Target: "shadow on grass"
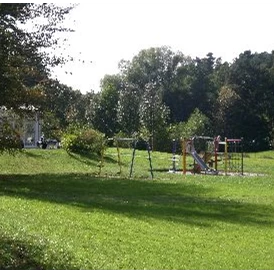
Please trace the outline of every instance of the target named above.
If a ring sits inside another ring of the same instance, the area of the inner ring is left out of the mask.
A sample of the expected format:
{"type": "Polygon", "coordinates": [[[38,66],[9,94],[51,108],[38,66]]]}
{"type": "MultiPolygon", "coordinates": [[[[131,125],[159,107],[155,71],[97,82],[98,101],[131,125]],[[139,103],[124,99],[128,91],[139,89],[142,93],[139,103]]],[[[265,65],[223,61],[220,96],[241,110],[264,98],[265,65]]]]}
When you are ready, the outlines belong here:
{"type": "Polygon", "coordinates": [[[44,255],[44,247],[40,245],[40,246],[33,243],[29,243],[18,241],[14,239],[10,239],[1,235],[0,238],[0,270],[33,270],[56,269],[76,269],[69,263],[72,257],[68,254],[61,254],[60,258],[52,255],[48,255],[46,256],[48,260],[46,261],[43,259],[44,255]]]}
{"type": "Polygon", "coordinates": [[[95,178],[88,175],[76,174],[65,174],[61,175],[49,174],[40,174],[36,175],[1,175],[0,180],[0,195],[47,201],[54,203],[66,204],[77,207],[85,211],[100,210],[108,211],[139,219],[146,218],[153,218],[175,222],[182,222],[190,225],[203,226],[214,226],[215,221],[248,225],[273,226],[273,207],[264,205],[219,198],[213,192],[215,187],[203,187],[205,186],[190,183],[186,184],[171,184],[167,182],[144,181],[140,180],[114,179],[95,178]]]}
{"type": "MultiPolygon", "coordinates": [[[[75,153],[68,153],[69,156],[75,160],[76,160],[87,165],[95,166],[99,165],[100,160],[101,162],[101,157],[98,155],[86,153],[77,154],[75,153]]],[[[118,162],[110,157],[106,156],[103,158],[104,162],[109,163],[116,163],[118,162]]]]}
{"type": "Polygon", "coordinates": [[[48,150],[33,148],[22,148],[24,149],[19,149],[10,153],[8,152],[4,152],[4,155],[15,156],[25,156],[29,158],[33,158],[38,160],[39,159],[43,159],[44,157],[43,153],[42,152],[47,152],[48,150]],[[41,152],[39,154],[34,151],[40,150],[41,152]]]}
{"type": "Polygon", "coordinates": [[[42,158],[42,156],[43,155],[34,153],[29,149],[24,149],[20,152],[23,154],[27,156],[28,157],[40,159],[38,158],[42,158]]]}

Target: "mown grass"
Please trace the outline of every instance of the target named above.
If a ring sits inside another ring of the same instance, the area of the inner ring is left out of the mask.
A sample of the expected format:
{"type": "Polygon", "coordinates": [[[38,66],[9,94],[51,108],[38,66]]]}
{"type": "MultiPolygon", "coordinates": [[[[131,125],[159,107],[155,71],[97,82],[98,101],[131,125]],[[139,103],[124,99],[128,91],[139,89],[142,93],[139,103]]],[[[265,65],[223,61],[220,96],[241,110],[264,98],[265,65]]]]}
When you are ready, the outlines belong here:
{"type": "Polygon", "coordinates": [[[0,155],[0,269],[274,269],[274,248],[273,244],[274,228],[274,175],[273,170],[274,152],[268,152],[245,155],[245,170],[256,173],[264,173],[266,176],[185,176],[159,171],[170,168],[170,154],[153,152],[153,167],[158,171],[154,171],[154,180],[150,179],[149,165],[145,151],[137,151],[134,172],[134,179],[128,179],[131,156],[131,150],[122,150],[122,174],[120,174],[116,159],[115,149],[110,149],[107,153],[100,177],[98,163],[100,159],[96,157],[69,155],[64,150],[28,150],[14,156],[0,155]]]}

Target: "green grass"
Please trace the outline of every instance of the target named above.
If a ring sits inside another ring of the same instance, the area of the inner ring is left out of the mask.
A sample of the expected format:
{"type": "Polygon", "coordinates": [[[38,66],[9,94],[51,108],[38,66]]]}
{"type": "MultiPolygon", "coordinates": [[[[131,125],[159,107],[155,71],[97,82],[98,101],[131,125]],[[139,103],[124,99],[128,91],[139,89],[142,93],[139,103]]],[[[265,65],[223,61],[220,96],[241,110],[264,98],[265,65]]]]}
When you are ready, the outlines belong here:
{"type": "Polygon", "coordinates": [[[274,269],[274,263],[274,173],[273,169],[274,152],[268,152],[245,155],[245,170],[258,173],[265,173],[265,176],[184,176],[159,171],[170,168],[170,154],[153,152],[153,158],[154,180],[150,179],[149,167],[146,151],[138,151],[134,168],[134,179],[128,179],[131,156],[131,151],[122,149],[122,173],[120,178],[115,149],[109,149],[101,173],[102,177],[98,177],[98,158],[85,156],[69,155],[64,150],[27,150],[14,156],[0,155],[0,269],[274,269]]]}

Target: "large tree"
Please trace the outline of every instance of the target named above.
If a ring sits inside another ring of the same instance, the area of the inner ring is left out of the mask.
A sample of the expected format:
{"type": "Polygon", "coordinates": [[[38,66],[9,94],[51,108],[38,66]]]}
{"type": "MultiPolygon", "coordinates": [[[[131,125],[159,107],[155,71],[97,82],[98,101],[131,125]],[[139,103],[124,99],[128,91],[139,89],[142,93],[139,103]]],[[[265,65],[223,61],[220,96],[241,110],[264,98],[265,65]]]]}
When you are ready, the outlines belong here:
{"type": "Polygon", "coordinates": [[[43,87],[44,99],[44,103],[41,109],[43,121],[43,133],[48,137],[52,137],[60,139],[62,131],[66,129],[69,124],[82,124],[82,125],[87,123],[86,114],[86,110],[87,106],[83,96],[79,90],[74,90],[70,87],[55,80],[48,80],[43,87]]]}
{"type": "Polygon", "coordinates": [[[128,133],[132,133],[134,129],[140,130],[142,126],[148,131],[152,138],[152,143],[156,144],[157,143],[153,140],[157,133],[161,129],[165,126],[168,118],[168,108],[164,101],[164,93],[170,88],[174,72],[180,60],[179,55],[174,53],[167,47],[160,47],[158,48],[150,48],[139,52],[139,54],[134,57],[131,62],[123,62],[120,66],[124,84],[124,88],[120,94],[119,108],[120,112],[120,122],[122,125],[122,129],[125,129],[124,125],[128,125],[128,133]],[[128,117],[131,117],[133,122],[131,126],[128,117]],[[129,112],[132,111],[131,115],[129,112]]]}
{"type": "Polygon", "coordinates": [[[95,111],[93,120],[93,124],[95,128],[104,133],[109,137],[113,137],[119,130],[118,121],[118,111],[119,91],[121,88],[122,83],[119,75],[105,75],[101,82],[101,93],[95,106],[95,111]]]}
{"type": "Polygon", "coordinates": [[[47,80],[49,73],[48,66],[53,66],[65,61],[63,58],[56,56],[51,56],[42,49],[57,46],[59,37],[55,36],[56,32],[69,31],[61,26],[66,14],[70,11],[72,7],[59,7],[52,4],[10,4],[0,3],[0,87],[1,105],[15,109],[23,105],[39,105],[39,98],[42,94],[42,89],[38,84],[47,80]]]}
{"type": "Polygon", "coordinates": [[[250,51],[246,51],[240,55],[231,66],[229,79],[230,85],[236,93],[241,99],[237,105],[237,110],[238,114],[236,118],[233,122],[234,131],[239,136],[243,136],[246,140],[255,141],[260,149],[264,149],[268,148],[269,140],[272,138],[271,133],[273,122],[274,86],[273,69],[274,65],[273,60],[273,54],[265,53],[256,53],[252,54],[250,51]]]}
{"type": "Polygon", "coordinates": [[[138,87],[131,83],[125,82],[124,81],[121,89],[119,93],[118,112],[118,117],[119,129],[128,136],[132,136],[135,133],[139,131],[140,127],[140,107],[141,99],[139,93],[138,87]]]}
{"type": "MultiPolygon", "coordinates": [[[[13,109],[13,111],[26,110],[41,107],[44,101],[43,83],[48,82],[49,72],[49,66],[57,65],[65,61],[63,58],[56,56],[51,56],[44,51],[44,49],[56,46],[60,42],[55,34],[58,32],[68,31],[69,30],[61,26],[66,14],[68,14],[72,7],[59,7],[53,4],[12,3],[0,3],[0,99],[1,97],[0,106],[6,109],[13,109]]],[[[4,140],[10,137],[12,129],[0,132],[0,139],[4,140]]],[[[0,117],[1,128],[8,127],[7,121],[0,117]]],[[[0,141],[0,146],[2,150],[7,146],[4,142],[0,141]]]]}

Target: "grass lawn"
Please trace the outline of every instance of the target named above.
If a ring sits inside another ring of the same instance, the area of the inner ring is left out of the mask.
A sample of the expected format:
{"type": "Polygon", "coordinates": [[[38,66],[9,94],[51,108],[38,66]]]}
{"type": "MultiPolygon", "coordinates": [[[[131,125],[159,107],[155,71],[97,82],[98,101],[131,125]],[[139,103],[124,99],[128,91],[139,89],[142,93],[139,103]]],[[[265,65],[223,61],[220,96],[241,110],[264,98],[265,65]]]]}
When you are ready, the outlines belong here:
{"type": "Polygon", "coordinates": [[[274,269],[274,169],[274,151],[245,155],[245,171],[265,174],[265,176],[186,176],[159,171],[170,168],[172,154],[153,152],[154,180],[150,179],[149,165],[146,151],[137,151],[133,175],[134,179],[127,179],[131,158],[131,150],[122,149],[122,174],[119,174],[119,168],[115,149],[109,149],[99,178],[98,158],[94,157],[71,155],[62,150],[25,150],[14,156],[4,154],[0,156],[0,269],[274,269]]]}

